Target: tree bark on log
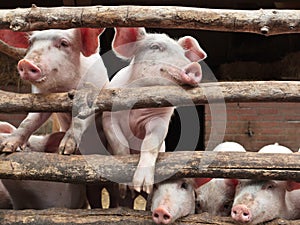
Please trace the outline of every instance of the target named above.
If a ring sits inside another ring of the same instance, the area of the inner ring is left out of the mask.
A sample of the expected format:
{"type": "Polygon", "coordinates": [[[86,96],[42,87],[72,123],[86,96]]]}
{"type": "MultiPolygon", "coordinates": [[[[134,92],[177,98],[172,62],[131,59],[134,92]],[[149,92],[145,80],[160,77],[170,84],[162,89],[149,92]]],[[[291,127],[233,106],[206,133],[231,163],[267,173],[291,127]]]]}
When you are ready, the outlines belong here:
{"type": "Polygon", "coordinates": [[[20,8],[12,10],[0,10],[0,29],[11,29],[15,31],[26,31],[56,28],[95,27],[109,27],[124,26],[129,27],[136,26],[158,28],[178,28],[207,30],[236,32],[247,32],[268,35],[273,35],[291,33],[300,33],[300,10],[277,10],[273,9],[265,10],[242,10],[220,9],[195,8],[189,7],[161,6],[104,6],[82,7],[65,7],[43,8],[33,6],[32,8],[22,9],[20,8]]]}
{"type": "MultiPolygon", "coordinates": [[[[0,210],[0,225],[14,225],[26,223],[28,225],[71,225],[75,224],[82,225],[144,225],[153,225],[154,223],[151,218],[150,212],[122,208],[102,210],[98,209],[88,210],[52,209],[42,210],[0,210]]],[[[206,224],[215,225],[231,225],[235,224],[231,218],[227,217],[222,217],[212,216],[206,213],[202,213],[188,216],[177,220],[173,225],[208,225],[206,224]]],[[[298,225],[300,221],[290,221],[282,219],[276,219],[262,224],[266,225],[298,225]]]]}
{"type": "MultiPolygon", "coordinates": [[[[259,154],[252,152],[242,153],[201,151],[184,151],[182,152],[160,153],[156,165],[155,181],[159,182],[166,179],[173,179],[185,177],[212,177],[235,178],[261,179],[268,180],[272,179],[277,180],[290,180],[300,181],[300,169],[299,165],[300,157],[300,153],[286,154],[259,154]]],[[[131,182],[139,159],[139,155],[121,156],[89,155],[75,155],[67,156],[55,154],[32,152],[19,152],[0,156],[0,179],[44,180],[73,183],[85,183],[110,182],[127,183],[131,182]]]]}
{"type": "Polygon", "coordinates": [[[22,59],[25,55],[26,51],[26,49],[20,48],[16,48],[11,46],[7,44],[1,40],[0,41],[0,51],[5,54],[17,60],[18,60],[22,59]]]}
{"type": "Polygon", "coordinates": [[[111,89],[103,90],[99,93],[91,93],[90,89],[78,91],[73,90],[68,93],[34,94],[22,94],[10,92],[0,91],[0,112],[10,113],[11,112],[62,112],[73,111],[73,116],[79,113],[83,117],[87,116],[96,111],[114,111],[130,109],[153,107],[184,106],[200,105],[209,103],[240,102],[300,102],[300,82],[296,81],[254,81],[252,82],[227,82],[201,83],[198,87],[192,88],[176,86],[161,86],[137,88],[115,89],[111,89]],[[80,105],[88,105],[92,107],[89,110],[81,112],[80,105]],[[95,101],[93,95],[98,95],[95,101]]]}

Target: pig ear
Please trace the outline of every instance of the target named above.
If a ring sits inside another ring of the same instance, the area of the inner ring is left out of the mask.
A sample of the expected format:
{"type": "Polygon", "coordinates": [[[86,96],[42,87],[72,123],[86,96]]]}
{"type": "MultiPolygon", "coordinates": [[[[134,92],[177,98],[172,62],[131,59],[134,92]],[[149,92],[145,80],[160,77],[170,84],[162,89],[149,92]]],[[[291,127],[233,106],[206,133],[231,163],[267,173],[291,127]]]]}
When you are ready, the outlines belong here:
{"type": "Polygon", "coordinates": [[[193,62],[197,62],[206,58],[208,56],[200,46],[197,41],[197,40],[190,36],[186,36],[181,38],[178,41],[179,45],[181,45],[186,52],[185,51],[185,56],[191,60],[193,62]]]}
{"type": "Polygon", "coordinates": [[[2,122],[1,120],[0,125],[0,133],[11,133],[15,130],[17,129],[14,127],[14,126],[7,122],[2,122]]]}
{"type": "Polygon", "coordinates": [[[100,43],[99,42],[99,38],[100,34],[102,34],[105,29],[106,28],[80,28],[81,37],[82,45],[81,44],[82,48],[81,50],[83,54],[83,55],[87,57],[98,52],[99,50],[100,43]]]}
{"type": "Polygon", "coordinates": [[[116,55],[120,57],[120,58],[129,59],[133,56],[135,49],[135,42],[136,42],[144,38],[146,34],[145,28],[140,27],[138,28],[128,28],[122,27],[120,28],[115,28],[115,33],[114,38],[112,42],[112,48],[116,54],[116,55]]]}
{"type": "Polygon", "coordinates": [[[24,32],[15,32],[11,30],[0,30],[0,39],[9,45],[18,48],[27,48],[29,45],[28,37],[28,33],[24,32]]]}
{"type": "Polygon", "coordinates": [[[300,182],[290,181],[291,180],[287,181],[287,191],[291,191],[300,189],[300,182]]]}
{"type": "Polygon", "coordinates": [[[45,137],[45,141],[43,145],[44,152],[51,153],[56,153],[58,152],[58,148],[61,141],[65,134],[65,132],[57,132],[50,134],[45,137]]]}
{"type": "Polygon", "coordinates": [[[225,184],[228,186],[233,186],[235,188],[238,184],[239,183],[238,179],[224,179],[225,184]]]}
{"type": "Polygon", "coordinates": [[[197,188],[207,183],[211,180],[213,179],[211,178],[194,178],[195,189],[196,188],[197,188]]]}

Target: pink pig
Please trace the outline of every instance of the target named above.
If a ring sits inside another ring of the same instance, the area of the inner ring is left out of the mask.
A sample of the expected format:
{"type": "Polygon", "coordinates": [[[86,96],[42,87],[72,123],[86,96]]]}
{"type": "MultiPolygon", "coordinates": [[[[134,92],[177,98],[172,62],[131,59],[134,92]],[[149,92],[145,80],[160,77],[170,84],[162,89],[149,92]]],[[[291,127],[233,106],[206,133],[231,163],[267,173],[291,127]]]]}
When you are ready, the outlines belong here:
{"type": "Polygon", "coordinates": [[[202,185],[209,181],[212,178],[183,178],[178,180],[165,181],[154,185],[153,193],[150,196],[151,205],[152,217],[153,221],[157,224],[169,224],[173,222],[179,218],[195,213],[195,197],[196,195],[195,190],[202,185]]]}
{"type": "MultiPolygon", "coordinates": [[[[3,187],[8,192],[11,199],[13,209],[44,209],[53,207],[76,208],[87,208],[86,188],[84,184],[73,184],[58,182],[43,181],[23,180],[2,179],[3,187]]],[[[41,151],[51,153],[57,153],[59,144],[64,134],[63,132],[57,132],[45,136],[31,135],[27,143],[27,148],[31,151],[41,151]]],[[[2,141],[4,137],[15,130],[16,128],[10,124],[5,122],[0,122],[0,141],[2,141]]],[[[0,202],[6,199],[1,199],[0,202]]],[[[0,184],[0,191],[1,189],[1,182],[0,184]]],[[[0,195],[1,197],[1,190],[0,195]]]]}
{"type": "MultiPolygon", "coordinates": [[[[102,60],[98,52],[99,48],[99,36],[105,29],[100,29],[80,28],[82,29],[52,30],[35,31],[27,38],[28,34],[23,32],[13,32],[9,30],[0,30],[0,38],[10,45],[17,47],[28,48],[27,54],[18,64],[18,70],[21,78],[32,83],[32,92],[37,93],[64,92],[77,88],[81,85],[89,82],[95,84],[99,90],[108,82],[107,72],[102,60]]],[[[30,113],[15,131],[1,143],[0,149],[4,152],[9,152],[14,151],[19,147],[24,146],[33,132],[37,129],[50,117],[51,113],[44,112],[42,113],[30,113]]],[[[73,153],[78,146],[82,134],[86,128],[88,121],[75,120],[71,124],[71,113],[58,113],[61,130],[67,132],[60,146],[61,152],[68,154],[73,153]],[[71,152],[64,151],[69,145],[71,152]]]]}
{"type": "MultiPolygon", "coordinates": [[[[236,186],[238,183],[237,179],[214,178],[204,185],[199,187],[196,191],[197,195],[196,213],[208,212],[212,215],[219,216],[229,216],[231,212],[231,209],[235,192],[236,186]]],[[[215,147],[212,151],[221,152],[246,152],[244,147],[238,143],[234,142],[223,142],[215,147]]]]}
{"type": "MultiPolygon", "coordinates": [[[[264,222],[280,217],[287,219],[300,219],[300,183],[292,181],[264,180],[239,180],[236,190],[236,192],[231,213],[232,218],[239,223],[250,224],[252,225],[264,222]]],[[[276,144],[264,146],[258,153],[294,153],[289,149],[276,143],[276,144]]]]}
{"type": "MultiPolygon", "coordinates": [[[[193,38],[189,36],[181,38],[177,41],[172,39],[165,34],[156,34],[146,33],[145,28],[116,28],[112,45],[113,49],[117,56],[124,59],[131,60],[130,65],[119,71],[111,81],[107,88],[143,87],[157,85],[186,85],[195,86],[201,81],[202,75],[201,68],[198,62],[206,57],[206,53],[201,49],[197,41],[193,38]]],[[[164,140],[167,134],[169,122],[175,107],[167,107],[163,108],[155,108],[139,109],[115,112],[103,112],[103,127],[109,146],[109,150],[116,155],[125,155],[133,153],[140,153],[140,157],[139,162],[133,177],[132,185],[136,191],[140,192],[142,190],[150,194],[154,180],[154,170],[157,157],[159,152],[165,151],[165,145],[164,140]]]]}

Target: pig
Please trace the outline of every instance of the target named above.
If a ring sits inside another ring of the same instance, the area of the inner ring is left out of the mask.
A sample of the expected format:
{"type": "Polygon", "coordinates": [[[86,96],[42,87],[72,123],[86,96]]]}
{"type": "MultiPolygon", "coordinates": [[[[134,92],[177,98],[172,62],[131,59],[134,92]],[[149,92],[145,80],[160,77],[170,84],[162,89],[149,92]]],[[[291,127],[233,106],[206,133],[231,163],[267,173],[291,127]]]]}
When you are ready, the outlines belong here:
{"type": "MultiPolygon", "coordinates": [[[[111,88],[142,87],[157,85],[183,85],[196,86],[201,81],[202,75],[201,68],[198,62],[206,58],[206,54],[199,45],[196,39],[190,36],[182,37],[177,41],[172,39],[165,34],[159,34],[147,33],[144,28],[115,28],[115,35],[112,43],[112,47],[116,55],[123,59],[130,60],[130,64],[118,72],[106,87],[111,88]]],[[[114,155],[125,155],[133,153],[140,153],[140,158],[131,185],[137,192],[145,191],[147,193],[151,192],[154,181],[154,169],[158,153],[165,151],[165,145],[164,140],[167,134],[169,122],[175,107],[166,107],[164,108],[154,108],[127,110],[115,112],[103,112],[103,128],[108,144],[108,150],[114,155]]]]}
{"type": "MultiPolygon", "coordinates": [[[[234,179],[214,178],[204,185],[197,188],[196,193],[197,197],[196,206],[196,213],[200,213],[207,212],[212,215],[217,216],[230,216],[232,204],[234,198],[236,185],[238,184],[238,180],[234,179]]],[[[220,152],[224,151],[229,152],[246,152],[244,147],[238,143],[234,142],[224,142],[214,147],[213,151],[220,152]]]]}
{"type": "MultiPolygon", "coordinates": [[[[91,83],[96,84],[95,89],[100,90],[108,81],[107,71],[98,52],[99,48],[99,36],[104,29],[79,28],[81,29],[69,29],[65,30],[55,29],[39,31],[35,31],[29,34],[22,32],[14,32],[7,30],[0,30],[0,38],[10,45],[21,48],[29,48],[24,58],[19,61],[17,66],[21,79],[31,82],[33,93],[43,93],[64,92],[69,91],[91,83]],[[29,39],[24,37],[29,35],[29,39]]],[[[25,146],[31,134],[37,129],[49,118],[52,113],[42,112],[44,113],[29,113],[16,130],[8,137],[4,140],[0,146],[0,151],[9,152],[15,151],[17,148],[25,146]]],[[[77,147],[81,136],[88,124],[88,119],[84,120],[74,119],[73,123],[71,113],[57,113],[60,125],[60,131],[66,132],[65,136],[60,146],[61,153],[68,154],[74,153],[77,147]]]]}
{"type": "MultiPolygon", "coordinates": [[[[33,209],[62,208],[69,208],[73,209],[80,208],[87,208],[88,205],[86,195],[86,188],[84,184],[73,184],[56,182],[25,180],[19,180],[3,179],[1,180],[11,199],[13,209],[33,209]]],[[[64,136],[64,132],[57,132],[49,135],[42,136],[32,135],[27,143],[27,150],[33,151],[37,150],[52,153],[58,152],[58,148],[60,141],[64,136]]],[[[5,135],[17,128],[6,122],[0,122],[0,140],[3,141],[5,135]]]]}
{"type": "MultiPolygon", "coordinates": [[[[236,188],[236,192],[231,213],[231,217],[236,221],[240,223],[250,224],[252,225],[268,221],[280,217],[287,219],[300,219],[300,184],[294,181],[262,180],[253,180],[243,179],[245,180],[240,180],[236,188]]],[[[292,153],[292,151],[286,147],[275,143],[276,144],[264,146],[258,153],[292,153]]]]}
{"type": "Polygon", "coordinates": [[[169,181],[165,181],[154,185],[153,192],[150,197],[151,205],[152,217],[153,221],[157,224],[168,224],[172,223],[179,218],[195,213],[195,189],[200,186],[204,184],[210,180],[210,178],[183,178],[169,181]]]}

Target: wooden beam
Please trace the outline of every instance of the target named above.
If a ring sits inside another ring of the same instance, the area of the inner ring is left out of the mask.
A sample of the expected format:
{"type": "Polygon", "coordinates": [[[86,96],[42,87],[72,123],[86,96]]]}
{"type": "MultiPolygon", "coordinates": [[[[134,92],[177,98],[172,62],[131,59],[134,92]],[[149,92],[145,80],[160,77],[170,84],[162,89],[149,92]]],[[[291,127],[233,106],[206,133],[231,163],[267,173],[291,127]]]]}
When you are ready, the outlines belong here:
{"type": "MultiPolygon", "coordinates": [[[[93,224],[102,225],[144,225],[153,225],[154,223],[151,218],[151,213],[147,211],[140,211],[122,208],[113,209],[101,210],[102,209],[84,210],[58,209],[36,210],[0,210],[0,225],[7,225],[24,224],[25,220],[27,225],[70,225],[68,224],[87,225],[93,224]]],[[[207,213],[203,213],[188,216],[177,220],[173,225],[208,225],[206,224],[215,225],[236,225],[230,217],[222,217],[212,216],[207,213]]],[[[282,219],[276,219],[262,224],[266,225],[278,225],[282,224],[289,225],[298,225],[300,221],[296,220],[290,221],[282,219]]]]}
{"type": "MultiPolygon", "coordinates": [[[[288,180],[288,179],[300,181],[300,169],[299,165],[300,157],[300,153],[284,154],[259,154],[252,152],[242,153],[202,151],[182,151],[184,152],[161,153],[160,154],[156,164],[156,171],[155,180],[160,181],[171,178],[172,179],[187,177],[212,177],[235,178],[288,180]]],[[[90,155],[73,155],[67,156],[63,155],[33,152],[18,152],[6,155],[2,154],[0,158],[0,179],[9,179],[42,180],[76,183],[116,182],[123,183],[131,182],[135,170],[139,159],[139,155],[120,156],[90,155]]]]}
{"type": "Polygon", "coordinates": [[[78,7],[63,7],[43,8],[34,6],[31,8],[21,8],[10,10],[0,10],[0,29],[11,29],[15,31],[26,31],[56,28],[93,27],[139,26],[157,28],[177,28],[206,30],[236,32],[247,32],[268,35],[272,35],[292,33],[300,33],[300,10],[277,10],[273,9],[263,10],[245,10],[217,9],[165,6],[100,6],[78,7]]]}
{"type": "Polygon", "coordinates": [[[89,89],[78,91],[71,91],[67,93],[37,94],[23,94],[0,91],[0,112],[39,112],[64,112],[73,110],[73,115],[79,114],[84,117],[95,111],[114,111],[128,109],[155,107],[198,105],[210,103],[224,102],[300,102],[300,82],[296,81],[253,81],[251,82],[225,82],[201,83],[198,87],[192,88],[176,86],[165,86],[119,89],[112,89],[102,90],[101,93],[93,92],[89,89]],[[81,111],[81,106],[86,104],[92,107],[85,111],[81,111]]]}

